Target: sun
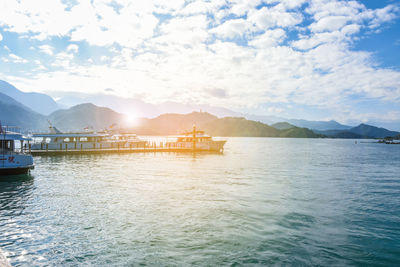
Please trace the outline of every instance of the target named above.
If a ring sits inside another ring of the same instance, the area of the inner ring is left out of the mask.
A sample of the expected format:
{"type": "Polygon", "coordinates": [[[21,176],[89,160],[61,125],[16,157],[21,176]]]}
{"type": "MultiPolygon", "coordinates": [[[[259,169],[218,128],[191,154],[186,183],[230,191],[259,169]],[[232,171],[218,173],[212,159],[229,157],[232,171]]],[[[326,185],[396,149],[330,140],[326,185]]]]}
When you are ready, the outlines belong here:
{"type": "Polygon", "coordinates": [[[126,126],[133,126],[137,125],[138,121],[138,117],[137,114],[130,112],[132,113],[129,113],[125,114],[125,122],[126,126]]]}

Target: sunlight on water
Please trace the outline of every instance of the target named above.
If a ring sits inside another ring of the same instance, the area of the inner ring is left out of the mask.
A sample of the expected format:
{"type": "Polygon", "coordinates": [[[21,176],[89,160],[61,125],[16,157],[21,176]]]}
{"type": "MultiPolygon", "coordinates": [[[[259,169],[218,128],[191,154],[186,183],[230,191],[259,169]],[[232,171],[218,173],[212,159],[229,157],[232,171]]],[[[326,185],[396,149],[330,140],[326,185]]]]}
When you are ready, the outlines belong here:
{"type": "Polygon", "coordinates": [[[350,140],[239,138],[229,138],[224,154],[193,154],[159,153],[111,155],[35,157],[36,169],[32,172],[32,176],[0,183],[0,246],[15,266],[43,265],[82,266],[171,265],[209,265],[264,264],[362,265],[371,264],[394,265],[399,264],[400,217],[399,176],[400,147],[381,144],[364,143],[356,145],[350,140]]]}

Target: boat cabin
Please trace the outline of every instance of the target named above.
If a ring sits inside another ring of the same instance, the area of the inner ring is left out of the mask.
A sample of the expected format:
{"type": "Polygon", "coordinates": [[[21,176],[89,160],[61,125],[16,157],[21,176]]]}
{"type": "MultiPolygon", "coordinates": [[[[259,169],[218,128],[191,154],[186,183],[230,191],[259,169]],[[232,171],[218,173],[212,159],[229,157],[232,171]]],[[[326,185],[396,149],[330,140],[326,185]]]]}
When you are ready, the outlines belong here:
{"type": "Polygon", "coordinates": [[[24,149],[24,145],[28,143],[32,139],[23,136],[22,134],[15,132],[8,132],[7,130],[7,132],[0,134],[0,153],[4,154],[7,153],[20,152],[22,153],[24,149]]]}
{"type": "Polygon", "coordinates": [[[8,175],[21,174],[25,174],[29,172],[29,170],[34,168],[32,155],[24,153],[24,142],[27,140],[28,144],[31,139],[24,136],[20,133],[16,132],[12,132],[1,129],[0,136],[0,176],[8,175]]]}
{"type": "Polygon", "coordinates": [[[186,133],[182,136],[178,136],[177,138],[177,142],[203,142],[212,141],[212,137],[205,134],[204,131],[197,131],[194,133],[192,132],[186,133]]]}

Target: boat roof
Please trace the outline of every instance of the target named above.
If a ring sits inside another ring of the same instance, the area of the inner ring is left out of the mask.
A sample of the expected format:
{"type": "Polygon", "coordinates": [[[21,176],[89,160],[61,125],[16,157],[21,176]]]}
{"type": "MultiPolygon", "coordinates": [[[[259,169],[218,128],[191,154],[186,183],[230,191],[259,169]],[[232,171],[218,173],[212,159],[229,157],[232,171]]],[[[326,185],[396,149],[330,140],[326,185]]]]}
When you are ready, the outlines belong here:
{"type": "Polygon", "coordinates": [[[31,138],[24,136],[20,133],[16,132],[6,131],[5,133],[1,133],[0,136],[0,140],[27,140],[25,141],[31,140],[31,138]]]}
{"type": "Polygon", "coordinates": [[[104,137],[109,135],[107,134],[89,133],[54,133],[42,134],[38,133],[40,134],[34,134],[31,136],[36,137],[52,137],[50,138],[58,137],[62,138],[75,137],[104,137]]]}
{"type": "Polygon", "coordinates": [[[117,137],[122,136],[126,137],[129,136],[127,137],[132,136],[137,136],[137,134],[131,133],[121,133],[119,134],[114,134],[111,136],[119,136],[117,137]]]}
{"type": "MultiPolygon", "coordinates": [[[[212,137],[206,134],[196,134],[196,138],[210,138],[212,137]]],[[[174,137],[180,137],[184,138],[193,137],[193,135],[191,134],[186,134],[182,135],[178,135],[174,137]]]]}

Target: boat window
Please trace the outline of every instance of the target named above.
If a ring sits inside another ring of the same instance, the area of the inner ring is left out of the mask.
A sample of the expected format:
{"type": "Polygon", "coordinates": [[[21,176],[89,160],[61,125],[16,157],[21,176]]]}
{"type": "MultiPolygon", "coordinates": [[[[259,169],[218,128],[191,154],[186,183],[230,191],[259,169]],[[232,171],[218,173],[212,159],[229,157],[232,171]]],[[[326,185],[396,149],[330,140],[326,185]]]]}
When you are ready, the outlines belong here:
{"type": "Polygon", "coordinates": [[[33,137],[33,143],[39,143],[43,141],[43,137],[33,137]]]}
{"type": "Polygon", "coordinates": [[[1,150],[5,150],[9,151],[10,150],[14,150],[14,141],[12,140],[1,140],[0,143],[0,148],[1,150]]]}
{"type": "Polygon", "coordinates": [[[17,152],[20,148],[21,150],[21,142],[20,141],[18,142],[14,142],[14,148],[17,152]]]}

